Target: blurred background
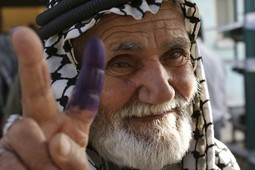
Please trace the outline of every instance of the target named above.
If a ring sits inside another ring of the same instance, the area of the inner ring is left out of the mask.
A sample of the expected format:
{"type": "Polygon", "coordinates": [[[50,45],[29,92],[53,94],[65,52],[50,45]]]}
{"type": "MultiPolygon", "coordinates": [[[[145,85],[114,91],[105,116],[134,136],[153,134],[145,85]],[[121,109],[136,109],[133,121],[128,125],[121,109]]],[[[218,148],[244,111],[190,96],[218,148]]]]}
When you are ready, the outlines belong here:
{"type": "MultiPolygon", "coordinates": [[[[20,97],[19,88],[19,82],[17,74],[17,62],[16,57],[13,51],[10,40],[10,31],[14,28],[19,25],[25,25],[31,27],[33,30],[38,28],[35,22],[35,17],[45,9],[46,4],[46,0],[0,0],[0,130],[8,114],[16,113],[20,113],[20,106],[19,95],[20,97]]],[[[2,129],[0,132],[0,137],[1,135],[2,129]]]]}
{"type": "MultiPolygon", "coordinates": [[[[223,76],[223,80],[217,79],[213,79],[209,88],[219,86],[220,90],[214,90],[214,92],[209,92],[211,96],[222,96],[222,102],[216,97],[214,102],[219,102],[226,107],[226,110],[220,112],[224,115],[223,122],[215,125],[219,130],[218,138],[229,146],[238,159],[241,169],[255,169],[255,0],[193,0],[199,7],[202,20],[202,31],[201,46],[206,50],[201,50],[202,55],[212,55],[214,59],[219,60],[214,67],[207,77],[208,81],[212,77],[219,77],[223,76]],[[224,76],[217,73],[222,67],[224,71],[224,76]]],[[[4,120],[4,114],[13,113],[19,108],[19,102],[13,100],[17,97],[16,86],[17,78],[16,74],[17,70],[17,62],[13,53],[9,45],[9,37],[8,32],[17,25],[27,25],[36,30],[38,27],[35,23],[35,17],[44,10],[46,4],[46,0],[0,0],[0,28],[1,32],[0,39],[0,115],[4,120]]],[[[211,104],[214,105],[213,99],[211,104]]]]}
{"type": "Polygon", "coordinates": [[[36,27],[35,20],[35,16],[42,12],[44,10],[44,6],[46,5],[47,0],[21,0],[23,1],[17,0],[0,0],[2,23],[1,28],[2,32],[6,32],[10,30],[12,28],[18,25],[28,25],[34,27],[36,27]]]}
{"type": "Polygon", "coordinates": [[[218,58],[222,61],[225,71],[225,79],[226,103],[227,107],[226,120],[220,131],[220,140],[227,144],[232,151],[237,157],[242,169],[255,169],[255,89],[255,11],[255,0],[193,0],[199,6],[202,19],[202,30],[204,38],[203,42],[213,53],[218,58]]]}

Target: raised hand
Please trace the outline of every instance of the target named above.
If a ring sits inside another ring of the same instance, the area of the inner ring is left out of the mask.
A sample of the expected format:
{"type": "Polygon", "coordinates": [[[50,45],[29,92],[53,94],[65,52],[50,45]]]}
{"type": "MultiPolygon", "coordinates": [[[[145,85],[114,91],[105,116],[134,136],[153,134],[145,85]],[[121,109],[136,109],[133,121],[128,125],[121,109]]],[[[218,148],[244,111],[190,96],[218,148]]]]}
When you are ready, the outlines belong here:
{"type": "Polygon", "coordinates": [[[84,55],[82,68],[71,99],[65,112],[58,112],[54,96],[50,86],[50,78],[47,63],[43,56],[43,48],[40,40],[33,31],[25,27],[19,27],[12,33],[12,39],[14,48],[19,61],[19,68],[22,96],[23,119],[16,121],[9,129],[0,142],[0,147],[7,151],[0,153],[0,170],[11,169],[34,169],[38,170],[43,169],[52,170],[56,169],[71,170],[84,170],[88,168],[88,163],[85,151],[88,141],[88,137],[90,126],[96,114],[99,102],[99,96],[102,89],[105,63],[105,53],[103,45],[100,41],[94,38],[90,40],[86,48],[84,55]]]}

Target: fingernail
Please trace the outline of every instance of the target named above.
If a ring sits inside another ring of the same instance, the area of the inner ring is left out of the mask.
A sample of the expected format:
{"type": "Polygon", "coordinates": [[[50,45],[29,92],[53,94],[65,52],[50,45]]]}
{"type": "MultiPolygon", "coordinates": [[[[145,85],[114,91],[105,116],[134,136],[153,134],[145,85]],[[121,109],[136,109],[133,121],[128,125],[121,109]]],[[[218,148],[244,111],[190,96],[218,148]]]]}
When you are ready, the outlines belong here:
{"type": "Polygon", "coordinates": [[[95,37],[91,37],[93,38],[90,38],[86,46],[83,56],[83,66],[94,66],[100,69],[104,69],[105,65],[105,59],[106,61],[105,55],[105,51],[103,43],[101,40],[95,37]]]}

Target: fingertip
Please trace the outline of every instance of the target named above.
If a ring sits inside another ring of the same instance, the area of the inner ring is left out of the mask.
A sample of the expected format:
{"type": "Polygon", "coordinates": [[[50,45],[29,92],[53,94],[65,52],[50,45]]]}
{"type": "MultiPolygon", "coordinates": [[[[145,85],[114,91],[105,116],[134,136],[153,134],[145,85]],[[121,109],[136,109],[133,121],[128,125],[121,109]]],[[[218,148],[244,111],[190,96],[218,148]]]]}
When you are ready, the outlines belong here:
{"type": "Polygon", "coordinates": [[[43,53],[43,49],[42,42],[38,36],[37,35],[35,31],[28,27],[24,26],[19,26],[13,29],[12,29],[10,33],[11,39],[12,44],[15,51],[19,60],[28,64],[33,62],[33,58],[36,59],[38,59],[36,57],[30,58],[26,60],[23,58],[30,54],[33,54],[33,56],[37,56],[37,55],[41,56],[43,53]]]}
{"type": "Polygon", "coordinates": [[[83,58],[82,67],[91,66],[96,67],[99,69],[104,69],[105,67],[106,56],[106,52],[105,49],[104,44],[100,39],[95,37],[91,37],[88,41],[88,42],[84,50],[83,58]]]}
{"type": "Polygon", "coordinates": [[[10,33],[13,44],[18,44],[16,43],[22,42],[26,40],[31,38],[31,36],[36,37],[36,33],[30,28],[25,26],[20,26],[13,28],[10,32],[10,33]]]}

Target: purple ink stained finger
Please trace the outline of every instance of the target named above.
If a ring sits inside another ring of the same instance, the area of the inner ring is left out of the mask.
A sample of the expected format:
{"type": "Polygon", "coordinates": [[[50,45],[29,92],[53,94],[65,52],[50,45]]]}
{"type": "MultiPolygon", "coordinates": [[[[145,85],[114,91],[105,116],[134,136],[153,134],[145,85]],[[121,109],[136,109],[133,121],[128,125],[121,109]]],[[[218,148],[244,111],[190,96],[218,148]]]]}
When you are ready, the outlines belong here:
{"type": "Polygon", "coordinates": [[[68,105],[67,109],[74,107],[78,107],[80,110],[87,109],[92,111],[96,111],[98,109],[99,101],[99,96],[101,92],[103,85],[104,72],[105,64],[105,51],[104,47],[102,43],[99,39],[95,38],[91,38],[88,42],[83,57],[83,61],[79,76],[77,80],[76,85],[74,89],[73,94],[68,105]]]}
{"type": "Polygon", "coordinates": [[[92,38],[90,38],[84,52],[83,61],[86,61],[82,63],[84,64],[82,65],[90,66],[94,66],[98,68],[104,69],[105,65],[105,50],[103,46],[103,43],[98,39],[94,37],[92,38]]]}

